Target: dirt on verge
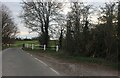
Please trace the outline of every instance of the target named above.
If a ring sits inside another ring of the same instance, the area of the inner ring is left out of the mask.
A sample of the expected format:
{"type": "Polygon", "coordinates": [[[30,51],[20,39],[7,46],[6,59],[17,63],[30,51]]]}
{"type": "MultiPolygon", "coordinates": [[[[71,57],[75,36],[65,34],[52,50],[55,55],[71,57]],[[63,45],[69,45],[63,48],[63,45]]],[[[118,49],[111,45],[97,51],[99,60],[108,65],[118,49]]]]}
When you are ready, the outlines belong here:
{"type": "Polygon", "coordinates": [[[82,63],[69,62],[64,60],[54,58],[44,53],[39,53],[41,52],[37,53],[30,52],[33,56],[43,61],[44,62],[49,66],[53,68],[61,74],[61,75],[66,76],[118,76],[118,71],[113,69],[111,69],[111,68],[96,64],[82,63]]]}

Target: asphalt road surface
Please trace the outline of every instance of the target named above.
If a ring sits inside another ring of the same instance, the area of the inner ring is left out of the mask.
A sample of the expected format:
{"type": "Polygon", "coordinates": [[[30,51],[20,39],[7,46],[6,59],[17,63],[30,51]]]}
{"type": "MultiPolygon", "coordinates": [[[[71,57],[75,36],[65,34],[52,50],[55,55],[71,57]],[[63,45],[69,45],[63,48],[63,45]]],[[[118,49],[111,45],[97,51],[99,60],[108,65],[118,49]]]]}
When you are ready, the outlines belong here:
{"type": "Polygon", "coordinates": [[[39,60],[28,53],[24,52],[22,49],[18,48],[11,48],[4,50],[2,53],[2,75],[5,76],[58,76],[60,75],[57,71],[50,67],[42,61],[40,60],[39,60]]]}
{"type": "Polygon", "coordinates": [[[2,51],[0,51],[0,78],[2,77],[2,51]]]}

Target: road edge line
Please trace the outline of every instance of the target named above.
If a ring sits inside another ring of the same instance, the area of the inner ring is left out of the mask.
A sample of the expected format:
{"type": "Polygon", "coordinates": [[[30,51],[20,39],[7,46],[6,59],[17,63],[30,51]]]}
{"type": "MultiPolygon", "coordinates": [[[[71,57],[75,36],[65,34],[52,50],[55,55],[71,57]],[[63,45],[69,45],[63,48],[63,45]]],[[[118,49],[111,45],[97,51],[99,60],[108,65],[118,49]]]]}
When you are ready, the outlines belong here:
{"type": "Polygon", "coordinates": [[[60,73],[59,73],[54,69],[49,66],[45,63],[37,58],[33,58],[35,59],[42,63],[43,64],[48,67],[54,72],[58,75],[60,75],[60,73]]]}

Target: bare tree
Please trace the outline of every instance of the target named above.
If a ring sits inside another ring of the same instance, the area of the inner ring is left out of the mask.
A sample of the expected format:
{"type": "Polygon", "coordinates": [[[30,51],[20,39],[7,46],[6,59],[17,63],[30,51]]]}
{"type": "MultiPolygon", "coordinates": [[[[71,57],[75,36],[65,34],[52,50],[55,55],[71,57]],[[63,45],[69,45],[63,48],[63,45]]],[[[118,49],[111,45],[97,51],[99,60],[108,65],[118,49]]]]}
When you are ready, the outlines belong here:
{"type": "Polygon", "coordinates": [[[117,37],[118,43],[117,41],[118,46],[117,47],[118,57],[120,57],[120,52],[119,54],[120,50],[120,47],[119,49],[120,45],[120,1],[118,1],[118,13],[117,20],[118,18],[117,30],[117,37]]]}
{"type": "Polygon", "coordinates": [[[116,18],[115,15],[115,3],[113,2],[109,2],[111,3],[105,3],[105,7],[101,8],[101,15],[100,20],[104,22],[102,23],[104,26],[103,32],[105,33],[103,33],[104,41],[101,42],[103,42],[105,46],[104,45],[105,51],[104,49],[105,53],[106,54],[104,54],[107,59],[108,59],[112,58],[115,52],[113,54],[113,47],[117,45],[114,43],[116,43],[115,39],[116,40],[114,36],[115,36],[115,30],[114,19],[116,18]]]}
{"type": "Polygon", "coordinates": [[[57,14],[58,16],[59,11],[57,11],[61,8],[61,4],[60,3],[50,2],[42,2],[42,0],[37,0],[36,2],[32,1],[33,2],[29,2],[23,1],[23,3],[22,7],[24,11],[22,15],[20,16],[24,19],[24,23],[25,23],[27,28],[31,29],[33,32],[37,32],[40,36],[40,40],[39,38],[41,44],[43,44],[48,45],[49,37],[49,30],[51,22],[56,19],[57,14]]]}
{"type": "Polygon", "coordinates": [[[59,49],[62,49],[63,45],[63,38],[65,33],[66,25],[65,27],[66,23],[66,16],[63,14],[59,14],[61,15],[57,17],[55,21],[56,23],[55,27],[52,26],[51,31],[54,32],[50,34],[55,35],[56,35],[57,40],[58,38],[58,43],[57,44],[59,45],[59,49]]]}
{"type": "MultiPolygon", "coordinates": [[[[2,7],[2,3],[0,2],[0,26],[2,26],[2,8],[1,7],[2,7]]],[[[0,33],[0,36],[2,36],[2,32],[0,33]]],[[[0,29],[2,29],[2,27],[0,29]]],[[[1,30],[2,31],[2,30],[1,30]]]]}
{"type": "Polygon", "coordinates": [[[1,13],[2,11],[2,42],[3,44],[12,43],[11,39],[14,38],[15,38],[15,37],[18,32],[18,28],[17,28],[15,23],[14,22],[12,17],[10,13],[12,12],[4,5],[2,5],[1,8],[2,8],[1,13]]]}
{"type": "Polygon", "coordinates": [[[66,39],[66,45],[65,43],[66,47],[65,49],[69,51],[70,53],[71,54],[75,54],[73,55],[79,54],[80,51],[81,53],[82,48],[80,48],[82,44],[81,41],[82,43],[81,39],[82,41],[82,37],[81,33],[83,29],[82,28],[81,20],[82,12],[83,3],[75,2],[73,3],[71,3],[71,12],[68,13],[67,22],[67,26],[66,24],[67,28],[66,39]],[[69,47],[71,46],[74,48],[69,47]]]}
{"type": "Polygon", "coordinates": [[[118,19],[117,17],[118,21],[118,27],[117,25],[118,34],[117,34],[120,39],[120,0],[118,3],[118,17],[117,15],[118,19]]]}
{"type": "Polygon", "coordinates": [[[72,29],[73,30],[72,28],[74,26],[72,25],[73,21],[72,22],[73,18],[72,16],[73,16],[71,12],[69,12],[67,16],[67,24],[66,25],[67,29],[65,41],[65,48],[64,48],[67,53],[71,55],[73,55],[75,50],[75,46],[76,47],[74,42],[73,33],[72,29]]]}

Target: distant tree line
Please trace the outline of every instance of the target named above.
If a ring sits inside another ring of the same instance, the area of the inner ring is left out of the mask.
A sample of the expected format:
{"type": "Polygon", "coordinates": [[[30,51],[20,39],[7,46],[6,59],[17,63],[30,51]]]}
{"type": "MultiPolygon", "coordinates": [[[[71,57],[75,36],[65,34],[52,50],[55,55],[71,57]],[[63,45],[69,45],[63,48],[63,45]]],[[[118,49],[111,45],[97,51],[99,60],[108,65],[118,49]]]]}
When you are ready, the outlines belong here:
{"type": "Polygon", "coordinates": [[[23,38],[17,37],[19,38],[15,38],[15,40],[20,41],[27,41],[38,40],[40,38],[38,37],[27,38],[23,38]]]}

